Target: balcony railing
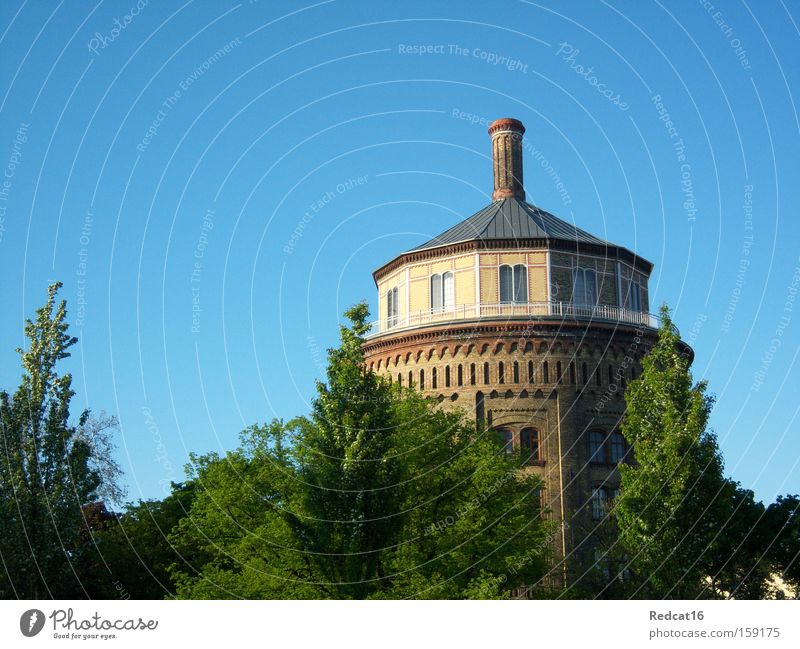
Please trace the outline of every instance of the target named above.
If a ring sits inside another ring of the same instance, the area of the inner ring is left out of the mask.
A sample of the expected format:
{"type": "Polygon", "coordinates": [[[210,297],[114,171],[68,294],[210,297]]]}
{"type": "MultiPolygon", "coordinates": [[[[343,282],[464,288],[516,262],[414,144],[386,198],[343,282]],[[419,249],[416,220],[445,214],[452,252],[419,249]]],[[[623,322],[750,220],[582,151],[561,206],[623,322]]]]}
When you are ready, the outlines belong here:
{"type": "Polygon", "coordinates": [[[441,325],[461,321],[507,318],[511,320],[528,319],[582,320],[628,324],[657,329],[660,325],[660,318],[653,314],[625,309],[621,307],[601,305],[584,305],[567,302],[545,302],[482,304],[466,304],[414,312],[404,315],[372,322],[368,337],[431,324],[441,325]]]}

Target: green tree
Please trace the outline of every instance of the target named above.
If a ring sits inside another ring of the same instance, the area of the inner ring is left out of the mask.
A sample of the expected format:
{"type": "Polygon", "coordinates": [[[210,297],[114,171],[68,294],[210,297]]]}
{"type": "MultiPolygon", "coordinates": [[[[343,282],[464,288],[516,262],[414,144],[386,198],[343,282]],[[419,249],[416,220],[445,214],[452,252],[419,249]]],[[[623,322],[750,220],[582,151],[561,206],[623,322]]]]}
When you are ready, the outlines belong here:
{"type": "Polygon", "coordinates": [[[175,595],[176,587],[168,570],[175,563],[195,564],[203,558],[196,548],[187,548],[179,553],[168,540],[169,535],[179,522],[187,516],[195,495],[195,484],[190,481],[182,484],[172,484],[172,492],[162,500],[153,499],[129,504],[121,514],[108,513],[100,502],[83,508],[88,525],[88,533],[84,535],[84,560],[80,573],[89,596],[93,599],[158,599],[175,595]]]}
{"type": "Polygon", "coordinates": [[[213,558],[194,570],[175,566],[179,597],[427,598],[504,597],[516,586],[535,584],[547,569],[548,527],[540,515],[538,493],[542,481],[521,468],[522,457],[503,453],[500,440],[492,432],[478,430],[460,414],[445,413],[414,390],[393,385],[365,369],[362,349],[368,313],[363,303],[346,312],[352,325],[341,328],[341,346],[330,350],[326,384],[320,383],[311,416],[244,431],[241,448],[222,457],[213,455],[193,459],[192,474],[199,490],[188,519],[181,522],[172,538],[177,548],[200,546],[213,558]]]}
{"type": "Polygon", "coordinates": [[[794,589],[796,597],[800,597],[800,496],[796,495],[779,496],[767,509],[764,534],[767,542],[767,553],[774,568],[785,582],[794,589]]]}
{"type": "Polygon", "coordinates": [[[630,383],[625,392],[626,409],[621,431],[633,449],[634,462],[621,465],[621,493],[614,510],[621,541],[629,557],[636,596],[690,598],[705,592],[706,580],[712,573],[716,538],[730,517],[731,505],[724,488],[723,466],[715,435],[706,427],[713,400],[707,393],[705,381],[693,384],[689,361],[666,307],[661,308],[662,323],[656,344],[643,360],[641,377],[630,383]]]}
{"type": "Polygon", "coordinates": [[[119,496],[116,481],[118,468],[108,454],[107,422],[93,422],[88,411],[81,413],[77,426],[70,424],[71,374],[57,374],[56,364],[70,355],[68,350],[78,340],[68,335],[66,302],[55,303],[61,283],[48,286],[48,298],[44,306],[37,310],[35,321],[26,320],[27,350],[18,349],[23,367],[22,383],[12,396],[4,391],[0,392],[0,554],[3,563],[0,578],[0,596],[26,598],[77,596],[83,592],[75,566],[81,530],[85,528],[82,506],[96,500],[101,492],[119,496]]]}

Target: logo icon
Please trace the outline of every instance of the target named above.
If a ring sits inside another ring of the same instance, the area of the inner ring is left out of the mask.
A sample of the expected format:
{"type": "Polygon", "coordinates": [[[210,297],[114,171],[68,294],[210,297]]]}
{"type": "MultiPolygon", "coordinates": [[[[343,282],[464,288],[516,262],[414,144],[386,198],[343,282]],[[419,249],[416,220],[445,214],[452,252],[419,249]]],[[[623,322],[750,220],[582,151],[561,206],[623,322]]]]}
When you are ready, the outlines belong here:
{"type": "Polygon", "coordinates": [[[20,621],[20,629],[23,635],[27,637],[32,637],[37,635],[42,629],[45,623],[45,615],[41,610],[35,609],[30,609],[22,614],[20,621]]]}

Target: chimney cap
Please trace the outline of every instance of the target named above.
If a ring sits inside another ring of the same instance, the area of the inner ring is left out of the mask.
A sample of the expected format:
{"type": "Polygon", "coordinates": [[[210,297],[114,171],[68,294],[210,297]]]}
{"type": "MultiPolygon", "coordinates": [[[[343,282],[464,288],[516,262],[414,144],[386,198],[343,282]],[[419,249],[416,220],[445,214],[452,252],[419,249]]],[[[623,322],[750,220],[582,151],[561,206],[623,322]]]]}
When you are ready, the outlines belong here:
{"type": "Polygon", "coordinates": [[[503,131],[510,130],[524,134],[525,128],[521,121],[514,118],[505,117],[497,119],[489,125],[488,132],[491,135],[499,131],[503,131]]]}

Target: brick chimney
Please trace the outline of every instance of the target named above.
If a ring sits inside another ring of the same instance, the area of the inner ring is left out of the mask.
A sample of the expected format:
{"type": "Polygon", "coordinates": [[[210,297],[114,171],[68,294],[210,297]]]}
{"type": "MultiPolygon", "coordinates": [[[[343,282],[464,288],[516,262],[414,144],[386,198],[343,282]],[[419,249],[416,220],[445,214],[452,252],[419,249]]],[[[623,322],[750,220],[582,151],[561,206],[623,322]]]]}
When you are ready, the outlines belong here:
{"type": "Polygon", "coordinates": [[[525,192],[523,184],[522,153],[522,137],[525,131],[523,124],[518,119],[508,118],[500,118],[491,123],[488,130],[492,140],[494,179],[494,190],[491,198],[496,201],[512,197],[525,201],[525,192]]]}

